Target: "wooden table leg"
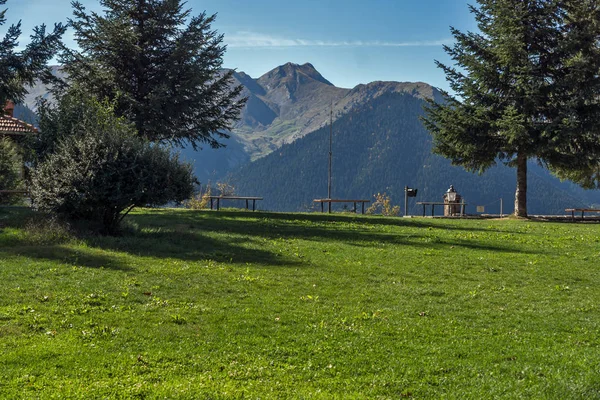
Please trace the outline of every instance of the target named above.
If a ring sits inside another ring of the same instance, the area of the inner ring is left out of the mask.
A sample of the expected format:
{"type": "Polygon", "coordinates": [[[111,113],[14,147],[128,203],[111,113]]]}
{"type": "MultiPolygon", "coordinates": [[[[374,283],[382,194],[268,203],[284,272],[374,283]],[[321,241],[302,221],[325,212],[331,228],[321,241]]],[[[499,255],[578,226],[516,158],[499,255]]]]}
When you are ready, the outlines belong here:
{"type": "Polygon", "coordinates": [[[331,204],[332,204],[330,200],[328,203],[328,213],[331,213],[331,204]]]}
{"type": "Polygon", "coordinates": [[[324,213],[324,204],[322,201],[321,204],[322,213],[324,213]]]}
{"type": "Polygon", "coordinates": [[[253,199],[253,213],[255,210],[255,201],[257,200],[253,199]]]}
{"type": "Polygon", "coordinates": [[[211,210],[213,210],[213,198],[210,198],[211,210]]]}
{"type": "Polygon", "coordinates": [[[362,213],[364,216],[365,212],[365,204],[366,203],[362,202],[362,213]]]}
{"type": "Polygon", "coordinates": [[[249,208],[249,203],[247,198],[246,200],[246,210],[250,209],[249,208]]]}
{"type": "Polygon", "coordinates": [[[433,203],[432,206],[432,212],[431,216],[434,217],[434,209],[435,205],[433,203]]]}
{"type": "Polygon", "coordinates": [[[217,198],[217,211],[221,210],[220,209],[220,200],[221,199],[217,198]]]}
{"type": "Polygon", "coordinates": [[[423,217],[425,217],[426,213],[426,206],[427,205],[423,204],[423,217]]]}

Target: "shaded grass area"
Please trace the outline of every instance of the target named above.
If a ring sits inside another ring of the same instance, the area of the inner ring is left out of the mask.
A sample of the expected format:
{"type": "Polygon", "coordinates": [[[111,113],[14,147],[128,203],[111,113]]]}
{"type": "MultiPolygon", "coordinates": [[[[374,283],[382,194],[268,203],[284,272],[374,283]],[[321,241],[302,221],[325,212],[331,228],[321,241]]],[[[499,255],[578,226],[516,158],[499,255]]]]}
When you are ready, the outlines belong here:
{"type": "Polygon", "coordinates": [[[22,210],[0,210],[0,363],[0,397],[12,398],[324,398],[600,398],[599,280],[600,239],[597,225],[541,223],[520,221],[406,219],[344,215],[256,213],[231,211],[144,210],[134,214],[124,235],[116,238],[79,235],[30,223],[22,210]]]}

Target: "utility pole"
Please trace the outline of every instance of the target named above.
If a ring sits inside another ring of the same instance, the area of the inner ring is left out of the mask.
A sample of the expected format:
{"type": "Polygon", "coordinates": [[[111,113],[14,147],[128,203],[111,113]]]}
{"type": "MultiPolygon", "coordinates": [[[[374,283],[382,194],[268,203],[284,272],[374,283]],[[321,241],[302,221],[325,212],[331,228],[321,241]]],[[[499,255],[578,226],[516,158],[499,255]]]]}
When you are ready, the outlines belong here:
{"type": "MultiPolygon", "coordinates": [[[[331,101],[330,118],[330,129],[329,152],[329,156],[328,179],[328,198],[330,201],[332,197],[331,191],[332,181],[332,139],[333,133],[332,128],[333,112],[333,108],[332,103],[331,101]]],[[[329,203],[329,211],[331,214],[331,201],[329,203]]]]}

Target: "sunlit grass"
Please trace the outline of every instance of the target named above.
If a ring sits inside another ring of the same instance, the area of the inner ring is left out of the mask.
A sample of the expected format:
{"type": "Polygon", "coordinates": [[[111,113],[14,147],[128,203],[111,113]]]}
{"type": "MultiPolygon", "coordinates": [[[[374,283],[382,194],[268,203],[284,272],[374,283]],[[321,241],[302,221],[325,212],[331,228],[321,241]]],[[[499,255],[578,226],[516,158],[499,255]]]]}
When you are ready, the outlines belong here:
{"type": "Polygon", "coordinates": [[[0,398],[7,398],[330,398],[598,398],[600,393],[599,282],[600,239],[598,225],[517,221],[406,219],[341,215],[145,210],[132,216],[123,236],[114,238],[75,235],[58,226],[44,228],[44,224],[26,223],[24,213],[0,211],[0,398]]]}

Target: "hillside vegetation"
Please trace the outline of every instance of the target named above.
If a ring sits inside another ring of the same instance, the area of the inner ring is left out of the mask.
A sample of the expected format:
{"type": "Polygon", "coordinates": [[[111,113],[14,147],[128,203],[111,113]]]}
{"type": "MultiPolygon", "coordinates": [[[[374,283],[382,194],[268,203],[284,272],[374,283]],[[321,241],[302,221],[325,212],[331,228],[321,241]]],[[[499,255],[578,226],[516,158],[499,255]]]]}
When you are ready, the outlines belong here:
{"type": "MultiPolygon", "coordinates": [[[[262,208],[277,211],[305,211],[313,208],[312,199],[327,196],[327,161],[330,113],[333,109],[334,130],[333,197],[359,197],[371,200],[376,193],[386,192],[395,204],[403,206],[403,189],[405,185],[419,188],[418,201],[441,201],[443,194],[452,183],[469,205],[468,212],[474,213],[476,206],[484,204],[486,213],[500,213],[500,197],[504,200],[503,213],[513,212],[516,176],[514,169],[501,166],[491,169],[481,177],[452,166],[446,159],[431,154],[431,138],[419,118],[423,113],[424,98],[432,98],[441,101],[440,93],[428,84],[420,82],[373,82],[350,89],[336,87],[324,77],[309,63],[301,65],[289,63],[275,68],[256,79],[242,72],[233,73],[235,83],[245,86],[242,95],[249,98],[230,137],[222,140],[225,148],[213,149],[207,146],[197,152],[190,146],[181,149],[182,158],[193,163],[195,173],[204,188],[209,184],[230,180],[241,195],[265,196],[262,208]]],[[[600,206],[600,191],[586,191],[569,182],[561,182],[532,161],[529,167],[529,211],[533,214],[564,214],[564,208],[600,206]]],[[[48,96],[46,87],[40,84],[31,89],[32,94],[48,96]]],[[[64,79],[64,72],[58,67],[53,67],[54,74],[64,79]]],[[[408,211],[414,214],[422,213],[421,209],[413,204],[408,211]]],[[[25,103],[34,109],[33,97],[29,96],[25,103]]],[[[25,120],[35,119],[34,114],[25,120]]]]}
{"type": "Polygon", "coordinates": [[[0,347],[0,398],[257,398],[268,399],[295,398],[327,399],[332,398],[527,398],[596,399],[600,390],[600,308],[597,225],[522,221],[406,219],[341,215],[143,210],[128,218],[130,227],[122,237],[79,236],[59,227],[39,223],[41,217],[13,209],[0,211],[0,347]]]}
{"type": "MultiPolygon", "coordinates": [[[[488,213],[500,213],[500,197],[504,200],[504,213],[512,213],[516,178],[514,169],[500,165],[491,169],[481,176],[467,172],[459,167],[453,167],[448,160],[431,153],[431,138],[419,118],[423,113],[424,100],[414,93],[390,93],[381,95],[364,106],[358,106],[334,122],[332,192],[334,198],[360,198],[373,200],[373,194],[386,192],[396,204],[403,205],[405,185],[419,189],[417,201],[442,201],[442,196],[452,183],[469,205],[466,212],[475,213],[476,205],[485,205],[488,213]]],[[[327,177],[329,142],[329,127],[326,126],[250,164],[237,169],[229,178],[240,194],[262,196],[266,199],[262,205],[267,210],[307,210],[313,208],[312,199],[327,197],[327,177]]],[[[560,181],[535,164],[531,162],[529,180],[529,209],[532,214],[564,214],[564,208],[587,206],[600,203],[600,191],[586,191],[571,183],[560,181]]],[[[418,214],[422,211],[413,200],[409,213],[418,214]]]]}

